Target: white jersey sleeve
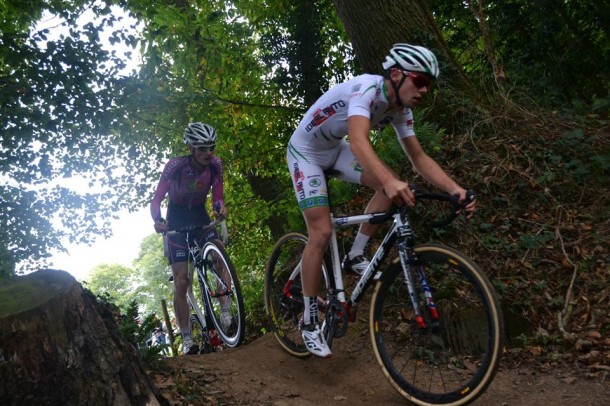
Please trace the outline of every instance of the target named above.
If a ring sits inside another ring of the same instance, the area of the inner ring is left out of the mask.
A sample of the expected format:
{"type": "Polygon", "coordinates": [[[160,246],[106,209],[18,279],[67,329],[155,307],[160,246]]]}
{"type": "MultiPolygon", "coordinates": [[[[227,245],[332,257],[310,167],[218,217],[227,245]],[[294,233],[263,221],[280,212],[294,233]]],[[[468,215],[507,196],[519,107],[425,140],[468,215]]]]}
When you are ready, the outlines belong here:
{"type": "Polygon", "coordinates": [[[348,97],[349,98],[347,118],[357,115],[372,119],[372,107],[376,104],[379,93],[379,82],[374,80],[374,76],[363,75],[355,78],[350,84],[352,85],[348,97]]]}
{"type": "Polygon", "coordinates": [[[392,125],[396,133],[398,139],[400,140],[408,137],[415,136],[414,127],[414,121],[413,114],[411,109],[405,108],[398,117],[396,117],[392,123],[392,125]]]}

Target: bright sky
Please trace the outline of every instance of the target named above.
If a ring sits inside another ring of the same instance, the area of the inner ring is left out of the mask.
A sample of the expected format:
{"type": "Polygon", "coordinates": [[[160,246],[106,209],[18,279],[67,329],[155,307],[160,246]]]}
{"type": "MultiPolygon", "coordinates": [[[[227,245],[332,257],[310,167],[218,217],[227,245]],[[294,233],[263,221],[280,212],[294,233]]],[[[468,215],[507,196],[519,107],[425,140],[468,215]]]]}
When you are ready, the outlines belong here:
{"type": "Polygon", "coordinates": [[[88,279],[90,273],[96,266],[104,263],[109,264],[117,263],[131,268],[133,262],[138,256],[142,240],[147,236],[154,233],[153,224],[148,207],[133,213],[124,212],[120,214],[119,220],[115,221],[112,226],[113,237],[105,240],[99,239],[93,246],[72,244],[66,245],[67,253],[57,254],[50,258],[52,268],[67,271],[80,281],[84,281],[88,279]]]}

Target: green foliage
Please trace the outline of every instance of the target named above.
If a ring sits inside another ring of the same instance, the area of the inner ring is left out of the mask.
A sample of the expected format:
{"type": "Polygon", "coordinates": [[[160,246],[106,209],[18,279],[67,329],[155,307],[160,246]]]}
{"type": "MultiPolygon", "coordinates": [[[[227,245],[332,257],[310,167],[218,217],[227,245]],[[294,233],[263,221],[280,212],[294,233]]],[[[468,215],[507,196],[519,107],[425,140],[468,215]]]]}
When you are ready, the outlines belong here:
{"type": "MultiPolygon", "coordinates": [[[[393,128],[387,128],[382,131],[376,133],[371,137],[371,141],[376,151],[382,160],[390,165],[393,170],[403,179],[411,181],[415,175],[410,162],[397,139],[393,128]]],[[[415,111],[415,117],[417,137],[421,144],[423,149],[431,156],[435,158],[442,157],[445,152],[443,148],[445,140],[445,130],[436,123],[432,121],[426,121],[420,118],[426,113],[415,111]]]]}
{"type": "Polygon", "coordinates": [[[129,303],[125,313],[121,316],[119,324],[119,329],[124,339],[136,348],[140,357],[145,361],[150,363],[159,360],[163,351],[167,349],[162,346],[149,346],[148,342],[151,338],[153,331],[161,326],[161,321],[153,314],[147,316],[142,318],[139,312],[139,305],[135,300],[129,303]]]}
{"type": "Polygon", "coordinates": [[[252,24],[260,38],[259,44],[261,59],[267,68],[272,82],[276,85],[282,99],[287,100],[298,100],[305,106],[312,104],[322,92],[328,89],[331,83],[337,83],[345,80],[347,73],[353,70],[351,64],[353,58],[345,31],[336,14],[332,0],[319,0],[315,1],[301,0],[291,2],[272,0],[254,2],[247,0],[235,2],[237,8],[252,24]],[[333,69],[320,69],[328,65],[333,69]]]}
{"type": "MultiPolygon", "coordinates": [[[[441,1],[429,2],[437,23],[459,62],[483,93],[498,86],[494,73],[499,74],[499,82],[528,105],[534,100],[537,105],[565,107],[577,99],[589,106],[592,100],[607,97],[610,78],[607,67],[610,62],[610,36],[607,28],[610,24],[610,2],[606,0],[599,1],[581,0],[562,2],[547,0],[534,1],[512,0],[501,2],[485,2],[480,10],[478,2],[472,9],[464,2],[441,1]],[[482,27],[487,26],[490,49],[487,49],[482,27]],[[490,62],[490,55],[497,61],[496,72],[490,62]]],[[[495,95],[494,90],[487,95],[495,95]]]]}
{"type": "MultiPolygon", "coordinates": [[[[126,64],[119,53],[104,48],[99,33],[104,30],[110,30],[121,20],[105,2],[32,2],[6,1],[0,8],[0,148],[0,205],[0,245],[11,251],[16,262],[28,261],[23,268],[34,268],[37,260],[46,257],[51,248],[61,249],[61,240],[65,238],[72,242],[91,242],[99,235],[108,235],[110,218],[117,208],[125,204],[119,200],[120,193],[127,187],[127,177],[116,172],[115,158],[121,155],[119,145],[111,135],[111,127],[122,119],[115,109],[123,87],[119,72],[126,64]],[[62,181],[80,175],[89,183],[87,193],[76,191],[62,181]],[[85,10],[100,18],[87,24],[76,23],[85,10]],[[110,186],[114,187],[112,193],[103,192],[110,186]]],[[[133,39],[116,30],[112,34],[112,42],[133,45],[133,39]]]]}
{"type": "Polygon", "coordinates": [[[162,315],[161,299],[171,303],[173,292],[172,284],[168,279],[172,272],[168,269],[167,260],[163,254],[163,241],[160,234],[151,234],[142,241],[138,257],[133,264],[133,274],[135,287],[134,292],[140,305],[140,312],[145,315],[153,314],[162,315]]]}
{"type": "Polygon", "coordinates": [[[172,283],[167,280],[172,272],[168,269],[167,260],[163,254],[163,244],[161,235],[154,233],[142,240],[138,257],[134,262],[132,268],[117,264],[102,264],[95,267],[91,273],[87,282],[88,288],[97,295],[106,295],[123,311],[127,310],[135,300],[139,305],[138,312],[146,317],[153,315],[162,315],[161,299],[171,303],[173,292],[172,283]]]}
{"type": "Polygon", "coordinates": [[[107,295],[117,306],[123,310],[127,309],[136,297],[136,292],[134,288],[136,285],[135,275],[133,270],[122,265],[116,264],[101,264],[94,268],[89,277],[87,283],[87,287],[95,294],[99,296],[107,295]]]}
{"type": "Polygon", "coordinates": [[[538,180],[543,183],[552,182],[566,176],[571,178],[580,183],[585,183],[591,176],[600,177],[601,182],[610,180],[610,170],[610,148],[597,148],[596,145],[599,139],[595,134],[586,134],[585,130],[581,128],[577,128],[566,132],[553,141],[553,145],[548,149],[542,152],[542,159],[545,163],[546,169],[538,180]]]}
{"type": "Polygon", "coordinates": [[[163,346],[149,346],[149,341],[151,338],[153,331],[161,326],[161,322],[157,319],[155,315],[150,315],[142,318],[139,313],[139,306],[135,300],[129,303],[127,307],[122,311],[108,294],[104,294],[95,296],[92,292],[89,292],[95,299],[99,307],[102,318],[108,323],[117,328],[119,333],[123,339],[134,347],[141,359],[150,365],[154,364],[162,358],[162,352],[168,349],[163,346]]]}

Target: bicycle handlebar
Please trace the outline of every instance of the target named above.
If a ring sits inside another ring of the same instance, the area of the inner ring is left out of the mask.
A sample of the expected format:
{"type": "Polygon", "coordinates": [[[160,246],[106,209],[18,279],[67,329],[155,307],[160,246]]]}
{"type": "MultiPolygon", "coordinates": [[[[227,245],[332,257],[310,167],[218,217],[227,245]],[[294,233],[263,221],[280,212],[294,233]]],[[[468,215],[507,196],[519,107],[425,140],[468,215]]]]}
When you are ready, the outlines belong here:
{"type": "MultiPolygon", "coordinates": [[[[447,202],[451,205],[451,211],[449,215],[442,219],[437,221],[432,221],[428,224],[433,228],[437,228],[445,226],[452,222],[457,216],[459,212],[475,199],[475,192],[472,190],[468,190],[464,202],[460,203],[458,195],[451,195],[447,193],[439,193],[425,192],[418,190],[417,186],[411,183],[409,186],[416,199],[425,200],[435,200],[447,202]]],[[[389,210],[373,217],[369,222],[372,224],[380,224],[385,222],[392,218],[395,213],[400,210],[404,212],[409,206],[397,206],[393,203],[389,210]]]]}
{"type": "Polygon", "coordinates": [[[448,202],[451,206],[451,211],[448,216],[443,219],[436,221],[431,221],[429,225],[433,228],[437,228],[445,226],[452,222],[457,216],[459,212],[475,199],[476,195],[473,190],[468,190],[464,201],[460,203],[459,200],[459,195],[452,195],[445,193],[438,193],[420,192],[415,185],[410,185],[412,191],[417,199],[435,200],[448,202]]]}
{"type": "Polygon", "coordinates": [[[221,223],[226,220],[226,217],[221,215],[207,225],[190,225],[177,230],[167,230],[164,234],[168,236],[173,236],[185,234],[193,231],[198,230],[206,231],[214,228],[221,223]]]}

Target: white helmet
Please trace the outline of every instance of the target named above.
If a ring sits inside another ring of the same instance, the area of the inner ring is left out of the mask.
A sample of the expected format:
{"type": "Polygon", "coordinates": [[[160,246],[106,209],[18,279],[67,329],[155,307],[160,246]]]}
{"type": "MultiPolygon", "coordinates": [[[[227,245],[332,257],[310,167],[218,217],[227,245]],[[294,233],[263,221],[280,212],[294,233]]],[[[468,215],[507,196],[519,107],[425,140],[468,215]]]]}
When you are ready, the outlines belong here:
{"type": "Polygon", "coordinates": [[[409,72],[421,72],[426,74],[433,78],[438,78],[439,72],[438,62],[435,56],[431,51],[424,47],[411,45],[403,43],[398,43],[394,45],[382,66],[384,70],[396,67],[409,72]]]}
{"type": "Polygon", "coordinates": [[[201,146],[213,144],[215,143],[217,138],[215,129],[207,124],[198,122],[190,123],[186,128],[184,134],[184,142],[188,145],[196,147],[201,146]]]}

